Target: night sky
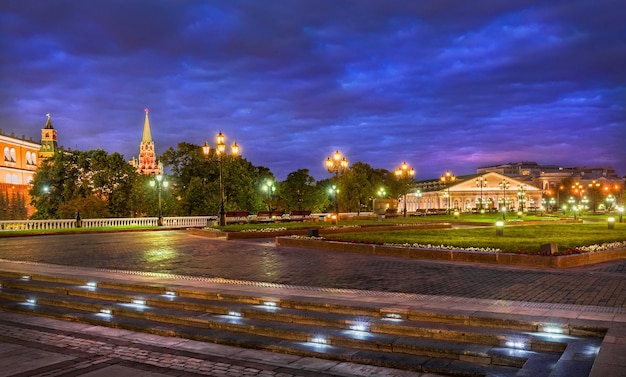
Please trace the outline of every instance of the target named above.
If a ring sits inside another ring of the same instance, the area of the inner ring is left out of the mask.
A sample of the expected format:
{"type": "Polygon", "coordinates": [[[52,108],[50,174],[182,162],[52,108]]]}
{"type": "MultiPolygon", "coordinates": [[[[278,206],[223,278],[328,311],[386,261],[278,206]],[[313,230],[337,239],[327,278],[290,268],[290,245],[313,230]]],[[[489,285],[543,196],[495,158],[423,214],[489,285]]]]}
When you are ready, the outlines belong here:
{"type": "Polygon", "coordinates": [[[404,161],[416,169],[418,180],[436,178],[448,169],[457,175],[474,173],[477,167],[523,160],[565,166],[614,166],[620,176],[626,173],[626,3],[622,0],[519,1],[377,0],[222,0],[188,1],[181,0],[83,1],[3,0],[0,4],[0,127],[5,134],[25,135],[38,141],[49,112],[61,146],[82,150],[99,148],[123,154],[127,160],[138,155],[145,109],[149,107],[152,132],[158,154],[183,141],[200,145],[207,139],[212,146],[218,130],[240,145],[244,156],[255,165],[266,166],[282,181],[290,171],[307,168],[317,180],[330,177],[322,162],[338,148],[349,159],[392,171],[404,161]]]}

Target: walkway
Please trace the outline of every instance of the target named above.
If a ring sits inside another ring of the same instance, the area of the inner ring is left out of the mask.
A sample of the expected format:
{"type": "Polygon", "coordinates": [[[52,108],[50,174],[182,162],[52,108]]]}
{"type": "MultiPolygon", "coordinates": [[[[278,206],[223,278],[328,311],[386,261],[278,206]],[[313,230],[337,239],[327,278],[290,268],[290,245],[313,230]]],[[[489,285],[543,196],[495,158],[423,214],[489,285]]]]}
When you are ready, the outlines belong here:
{"type": "MultiPolygon", "coordinates": [[[[190,236],[180,231],[3,238],[0,248],[0,270],[25,270],[79,276],[105,276],[127,281],[135,280],[196,286],[257,295],[317,297],[332,300],[385,303],[392,305],[419,305],[426,309],[463,312],[489,312],[504,316],[526,316],[566,318],[611,327],[593,371],[594,377],[609,369],[614,376],[626,376],[623,346],[626,341],[626,261],[620,261],[574,269],[554,271],[525,268],[507,268],[469,264],[436,262],[277,247],[269,240],[227,241],[190,236]],[[32,263],[11,263],[6,260],[36,262],[32,263]],[[62,266],[82,266],[76,269],[62,266]]],[[[109,367],[138,369],[152,364],[119,358],[115,348],[135,346],[124,342],[141,338],[141,344],[162,346],[177,350],[169,344],[176,341],[183,348],[173,353],[182,352],[184,357],[195,359],[187,345],[193,342],[179,339],[151,340],[152,335],[127,333],[119,335],[110,329],[84,329],[80,325],[36,318],[22,319],[16,314],[0,313],[1,365],[7,365],[5,355],[29,355],[24,350],[48,352],[44,359],[57,361],[48,365],[75,364],[77,359],[95,373],[101,369],[92,366],[103,362],[109,367]],[[44,341],[49,328],[56,329],[51,336],[87,337],[84,341],[110,343],[114,337],[122,342],[107,352],[84,353],[88,347],[77,346],[57,347],[58,340],[44,341]],[[34,331],[35,342],[28,336],[17,336],[24,330],[34,331]],[[99,331],[108,339],[94,337],[99,331]]],[[[237,365],[254,360],[272,363],[250,367],[259,375],[304,375],[312,371],[334,375],[381,375],[382,371],[354,370],[364,366],[328,364],[316,369],[293,360],[273,361],[288,356],[274,354],[248,355],[249,350],[233,349],[225,352],[202,343],[190,346],[192,351],[199,346],[214,357],[227,355],[230,361],[220,359],[223,364],[237,365]]],[[[162,363],[143,375],[157,376],[172,368],[162,363]]],[[[167,354],[164,348],[155,349],[148,347],[141,351],[167,354]]],[[[206,375],[221,375],[214,369],[208,367],[206,375]]],[[[14,372],[0,375],[19,375],[17,369],[0,369],[14,372]]],[[[193,367],[185,373],[198,373],[200,367],[193,367]]],[[[327,361],[307,360],[306,363],[332,363],[327,361]]],[[[62,375],[99,375],[70,372],[62,375]]]]}

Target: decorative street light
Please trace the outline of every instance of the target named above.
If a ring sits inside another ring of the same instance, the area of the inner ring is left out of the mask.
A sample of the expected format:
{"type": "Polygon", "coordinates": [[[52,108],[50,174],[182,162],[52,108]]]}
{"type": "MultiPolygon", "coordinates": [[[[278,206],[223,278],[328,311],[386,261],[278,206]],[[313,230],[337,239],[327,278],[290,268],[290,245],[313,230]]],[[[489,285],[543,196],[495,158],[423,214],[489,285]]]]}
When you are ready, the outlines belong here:
{"type": "Polygon", "coordinates": [[[582,196],[585,191],[584,187],[583,186],[580,182],[576,182],[576,183],[572,185],[572,192],[574,192],[577,196],[578,194],[579,201],[578,201],[580,205],[582,202],[582,196]]]}
{"type": "Polygon", "coordinates": [[[613,208],[613,206],[615,202],[615,197],[611,194],[609,194],[605,199],[605,201],[607,202],[607,206],[609,213],[613,208]]]}
{"type": "MultiPolygon", "coordinates": [[[[226,154],[226,150],[225,137],[220,130],[216,137],[216,141],[215,154],[217,155],[219,164],[219,177],[220,193],[220,197],[219,226],[226,226],[226,214],[224,205],[225,197],[224,193],[223,176],[223,160],[222,156],[226,154]]],[[[239,153],[239,147],[235,141],[231,146],[231,152],[232,156],[237,156],[239,153]]],[[[204,156],[208,158],[210,147],[206,140],[202,148],[204,156]]]]}
{"type": "Polygon", "coordinates": [[[276,187],[274,181],[270,179],[266,179],[266,180],[262,185],[263,192],[264,191],[268,193],[268,210],[272,212],[272,204],[271,206],[272,197],[276,189],[276,187]]]}
{"type": "Polygon", "coordinates": [[[407,193],[408,189],[409,181],[415,174],[415,170],[409,166],[406,162],[403,162],[401,166],[395,169],[394,173],[397,179],[403,182],[404,204],[403,216],[406,217],[407,215],[407,193]]]}
{"type": "Polygon", "coordinates": [[[456,180],[456,176],[453,174],[448,170],[446,170],[446,171],[440,178],[441,182],[446,186],[447,186],[447,214],[450,214],[450,199],[451,201],[450,192],[450,185],[456,180]]]}
{"type": "Polygon", "coordinates": [[[164,178],[162,174],[157,174],[150,182],[150,187],[156,187],[158,194],[158,223],[157,221],[158,226],[163,226],[162,205],[162,199],[161,192],[163,187],[168,187],[169,183],[164,178]]]}
{"type": "Polygon", "coordinates": [[[596,211],[597,203],[596,203],[598,195],[600,194],[600,191],[601,183],[595,180],[591,180],[593,181],[588,184],[589,190],[589,194],[591,197],[593,209],[592,209],[595,214],[596,211]]]}
{"type": "Polygon", "coordinates": [[[487,179],[482,176],[476,179],[476,187],[480,187],[480,200],[479,209],[481,212],[482,214],[483,208],[483,188],[486,187],[487,187],[487,179]]]}
{"type": "Polygon", "coordinates": [[[525,197],[526,189],[526,185],[524,184],[518,186],[518,192],[519,210],[522,212],[524,212],[524,205],[526,200],[525,197]]]}
{"type": "Polygon", "coordinates": [[[504,190],[503,191],[503,201],[504,207],[501,209],[503,217],[503,220],[506,220],[507,203],[506,190],[510,188],[510,183],[505,179],[503,179],[499,184],[500,189],[504,190]]]}
{"type": "Polygon", "coordinates": [[[574,220],[578,219],[577,218],[577,206],[575,205],[576,201],[574,197],[570,197],[568,200],[568,202],[570,206],[572,209],[574,216],[574,220]]]}
{"type": "Polygon", "coordinates": [[[339,179],[339,175],[343,173],[348,169],[349,163],[345,156],[343,156],[337,149],[333,155],[334,156],[330,156],[325,160],[325,165],[328,171],[335,174],[334,197],[335,205],[336,221],[338,224],[339,218],[339,213],[337,195],[338,191],[337,187],[339,179]]]}

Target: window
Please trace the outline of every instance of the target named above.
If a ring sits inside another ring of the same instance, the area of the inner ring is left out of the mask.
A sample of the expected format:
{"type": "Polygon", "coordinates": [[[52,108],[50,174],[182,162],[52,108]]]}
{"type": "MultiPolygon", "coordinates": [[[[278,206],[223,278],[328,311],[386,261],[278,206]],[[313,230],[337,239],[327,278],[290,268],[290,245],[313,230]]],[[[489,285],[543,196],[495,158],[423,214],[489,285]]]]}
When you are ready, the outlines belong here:
{"type": "Polygon", "coordinates": [[[10,152],[9,147],[5,147],[4,150],[4,161],[10,161],[10,152]]]}
{"type": "Polygon", "coordinates": [[[10,161],[12,162],[16,162],[16,152],[15,148],[11,148],[10,153],[11,160],[10,161]]]}

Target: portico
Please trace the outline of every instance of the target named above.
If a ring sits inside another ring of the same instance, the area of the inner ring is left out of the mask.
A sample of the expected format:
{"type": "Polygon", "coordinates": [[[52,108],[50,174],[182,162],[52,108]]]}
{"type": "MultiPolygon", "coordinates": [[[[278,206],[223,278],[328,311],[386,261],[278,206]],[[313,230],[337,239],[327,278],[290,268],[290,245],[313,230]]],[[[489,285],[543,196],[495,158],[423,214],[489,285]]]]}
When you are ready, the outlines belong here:
{"type": "MultiPolygon", "coordinates": [[[[446,186],[438,180],[421,181],[416,184],[421,194],[409,193],[406,198],[407,212],[436,211],[445,211],[450,202],[450,209],[465,212],[478,212],[481,208],[487,211],[501,210],[506,207],[508,211],[527,210],[536,210],[541,204],[542,190],[525,181],[518,180],[495,172],[458,176],[454,184],[446,186]]],[[[400,206],[404,205],[401,198],[400,206]]]]}

